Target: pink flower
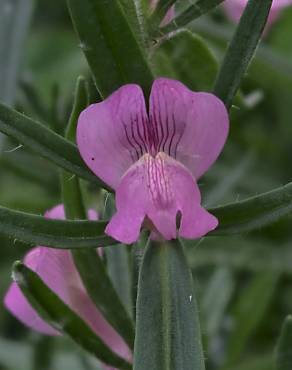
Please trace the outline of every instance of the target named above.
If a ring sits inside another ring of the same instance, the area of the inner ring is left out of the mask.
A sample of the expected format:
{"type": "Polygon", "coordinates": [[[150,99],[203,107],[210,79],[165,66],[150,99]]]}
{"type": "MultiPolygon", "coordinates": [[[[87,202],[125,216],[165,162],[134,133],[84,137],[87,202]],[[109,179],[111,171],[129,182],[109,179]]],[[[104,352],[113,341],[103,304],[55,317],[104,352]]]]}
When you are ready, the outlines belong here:
{"type": "Polygon", "coordinates": [[[80,114],[77,130],[77,142],[82,158],[93,172],[116,191],[116,202],[117,212],[110,221],[106,229],[107,234],[124,243],[132,243],[138,239],[141,226],[145,219],[164,239],[169,240],[177,237],[177,215],[181,216],[178,235],[185,238],[198,238],[217,227],[218,222],[216,218],[200,206],[201,198],[197,181],[216,160],[226,140],[229,124],[227,112],[222,102],[212,94],[192,92],[180,82],[160,77],[153,83],[149,105],[149,113],[147,113],[143,92],[138,85],[131,84],[121,87],[103,102],[89,106],[80,114]]]}
{"type": "MultiPolygon", "coordinates": [[[[229,16],[232,19],[237,22],[238,22],[243,12],[243,11],[247,4],[248,0],[225,0],[223,4],[225,8],[226,12],[229,16]]],[[[274,0],[271,9],[267,24],[270,25],[278,18],[282,9],[292,4],[292,0],[274,0]]]]}
{"type": "MultiPolygon", "coordinates": [[[[71,255],[69,251],[49,248],[40,246],[29,251],[24,260],[25,265],[37,273],[47,285],[91,327],[96,333],[111,349],[124,358],[129,359],[130,355],[129,349],[123,340],[118,334],[105,320],[101,314],[97,309],[87,294],[76,269],[71,255]]],[[[4,301],[6,308],[23,323],[32,329],[46,335],[59,335],[61,334],[44,321],[31,306],[28,302],[15,282],[13,282],[5,296],[4,301]]],[[[59,205],[44,214],[47,218],[58,219],[63,219],[65,218],[63,205],[59,205]]],[[[88,213],[90,219],[97,219],[97,213],[91,210],[88,213]]],[[[103,369],[114,370],[110,366],[103,369]]]]}

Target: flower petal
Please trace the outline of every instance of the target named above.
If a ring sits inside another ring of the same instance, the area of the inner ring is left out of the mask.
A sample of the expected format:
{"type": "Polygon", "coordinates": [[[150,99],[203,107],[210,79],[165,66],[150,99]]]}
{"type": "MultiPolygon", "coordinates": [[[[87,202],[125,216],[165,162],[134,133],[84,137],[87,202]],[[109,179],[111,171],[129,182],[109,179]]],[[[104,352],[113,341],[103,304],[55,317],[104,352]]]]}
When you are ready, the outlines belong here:
{"type": "Polygon", "coordinates": [[[150,121],[156,128],[159,144],[159,150],[173,157],[185,165],[197,179],[214,163],[222,149],[227,137],[229,125],[228,115],[225,106],[215,95],[207,93],[194,93],[181,83],[177,81],[164,78],[155,80],[152,89],[150,99],[150,121]]]}
{"type": "Polygon", "coordinates": [[[90,106],[82,112],[79,118],[77,130],[77,142],[80,153],[87,166],[100,178],[110,186],[116,189],[122,176],[131,165],[134,162],[143,154],[146,148],[145,145],[146,127],[148,121],[143,93],[141,89],[138,85],[125,85],[119,89],[104,101],[90,106]]]}
{"type": "Polygon", "coordinates": [[[182,237],[191,238],[199,238],[215,228],[218,223],[216,218],[200,207],[201,196],[195,180],[188,169],[170,157],[163,153],[159,153],[155,158],[149,155],[145,155],[134,165],[129,169],[122,179],[120,185],[117,190],[116,197],[117,212],[113,217],[107,227],[106,233],[116,239],[129,245],[138,239],[141,226],[146,216],[151,221],[157,231],[167,240],[173,239],[177,237],[177,233],[182,237]],[[176,223],[178,213],[181,213],[181,226],[178,233],[176,223]]]}
{"type": "Polygon", "coordinates": [[[133,243],[138,239],[140,231],[145,215],[145,202],[147,202],[147,193],[145,192],[143,178],[144,180],[144,171],[143,166],[140,165],[140,161],[136,163],[127,172],[122,179],[116,193],[116,203],[117,211],[111,219],[105,231],[105,233],[124,243],[129,244],[133,243]]]}
{"type": "MultiPolygon", "coordinates": [[[[70,300],[70,295],[67,288],[68,284],[73,284],[73,280],[80,284],[78,281],[78,276],[74,267],[71,255],[69,251],[56,250],[44,247],[36,247],[27,254],[24,260],[25,265],[29,267],[39,275],[49,288],[53,290],[64,302],[68,304],[70,300]]],[[[28,326],[45,334],[55,335],[59,334],[54,329],[49,327],[38,315],[25,298],[16,284],[13,282],[5,298],[6,307],[21,321],[28,326]]]]}
{"type": "Polygon", "coordinates": [[[56,335],[60,334],[39,317],[38,313],[34,310],[22,293],[17,284],[14,281],[9,288],[4,298],[4,304],[9,311],[20,321],[32,329],[46,335],[56,335]]]}
{"type": "Polygon", "coordinates": [[[50,209],[45,212],[44,217],[50,219],[65,219],[65,212],[64,205],[62,204],[60,204],[50,209]]]}
{"type": "Polygon", "coordinates": [[[115,352],[122,357],[126,359],[130,359],[131,355],[130,351],[128,347],[123,340],[119,335],[108,323],[103,317],[101,313],[96,309],[96,307],[87,294],[85,290],[75,289],[75,287],[70,287],[71,295],[71,300],[70,304],[72,308],[76,313],[80,315],[83,319],[94,331],[104,342],[110,348],[115,352]]]}

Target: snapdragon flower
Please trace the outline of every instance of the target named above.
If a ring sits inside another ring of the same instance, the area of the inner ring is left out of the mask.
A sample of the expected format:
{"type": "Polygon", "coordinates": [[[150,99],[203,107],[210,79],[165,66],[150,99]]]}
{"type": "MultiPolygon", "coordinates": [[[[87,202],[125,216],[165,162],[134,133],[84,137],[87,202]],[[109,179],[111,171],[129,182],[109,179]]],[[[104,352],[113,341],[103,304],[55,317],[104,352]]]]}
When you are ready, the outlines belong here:
{"type": "Polygon", "coordinates": [[[201,198],[197,181],[216,160],[224,145],[228,132],[229,123],[227,111],[222,101],[212,94],[201,92],[193,92],[178,81],[162,78],[154,81],[151,92],[148,113],[142,89],[137,85],[131,84],[123,86],[102,102],[89,106],[80,114],[77,130],[77,143],[83,160],[95,174],[116,191],[116,205],[117,211],[110,221],[106,229],[108,235],[126,244],[134,243],[138,238],[142,224],[152,230],[155,235],[167,240],[174,239],[178,236],[191,239],[199,238],[217,227],[218,220],[201,206],[201,198]]]}

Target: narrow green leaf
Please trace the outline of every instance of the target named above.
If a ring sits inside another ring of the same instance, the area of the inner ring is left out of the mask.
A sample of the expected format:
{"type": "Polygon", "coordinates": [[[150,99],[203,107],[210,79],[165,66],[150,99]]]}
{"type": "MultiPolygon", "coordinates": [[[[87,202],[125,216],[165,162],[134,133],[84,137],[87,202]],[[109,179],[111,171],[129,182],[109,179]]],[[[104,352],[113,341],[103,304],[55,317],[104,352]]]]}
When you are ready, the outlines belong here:
{"type": "Polygon", "coordinates": [[[224,58],[222,65],[217,77],[214,88],[214,92],[225,104],[229,108],[244,75],[255,52],[267,20],[272,3],[272,0],[264,0],[260,1],[256,0],[249,0],[245,10],[227,51],[224,58]]]}
{"type": "Polygon", "coordinates": [[[277,221],[282,217],[292,213],[292,183],[287,183],[289,184],[266,193],[265,193],[240,201],[211,209],[209,211],[219,219],[219,228],[209,235],[226,235],[250,231],[257,229],[277,221]]]}
{"type": "Polygon", "coordinates": [[[241,292],[239,299],[236,303],[233,312],[234,327],[228,342],[227,354],[225,360],[225,368],[232,367],[239,358],[245,348],[248,340],[254,332],[263,318],[272,300],[279,277],[279,274],[272,274],[269,272],[261,272],[255,276],[251,282],[243,292],[241,292]]]}
{"type": "Polygon", "coordinates": [[[13,104],[15,96],[18,77],[18,73],[24,41],[27,32],[33,9],[34,0],[2,0],[0,3],[0,101],[4,102],[7,104],[13,104]]]}
{"type": "Polygon", "coordinates": [[[188,7],[188,8],[175,18],[175,19],[165,26],[161,28],[159,32],[165,35],[178,29],[185,26],[192,21],[200,17],[206,13],[210,11],[225,0],[198,0],[193,4],[188,7]]]}
{"type": "MultiPolygon", "coordinates": [[[[133,348],[134,340],[134,329],[133,322],[113,286],[102,259],[94,248],[85,250],[72,250],[73,259],[88,294],[96,306],[105,318],[120,335],[131,348],[133,348]]],[[[70,178],[70,174],[63,173],[62,187],[63,199],[67,218],[72,219],[85,219],[86,215],[83,206],[82,198],[79,185],[78,178],[70,178]]],[[[95,247],[100,246],[96,243],[95,247]]]]}
{"type": "Polygon", "coordinates": [[[0,206],[0,234],[6,235],[29,244],[36,245],[44,245],[49,247],[69,249],[87,248],[85,247],[94,248],[104,246],[113,245],[118,243],[103,233],[107,224],[105,221],[68,221],[47,219],[43,217],[22,212],[11,210],[0,206]]]}
{"type": "Polygon", "coordinates": [[[198,314],[192,283],[192,277],[185,260],[182,246],[176,242],[162,244],[151,242],[147,246],[143,260],[139,279],[137,305],[137,323],[134,357],[134,370],[183,370],[205,370],[204,359],[201,341],[201,337],[198,314]]]}
{"type": "Polygon", "coordinates": [[[138,1],[136,0],[119,0],[119,2],[123,9],[124,14],[126,14],[127,21],[128,21],[133,31],[138,42],[141,45],[142,49],[145,45],[145,34],[143,31],[145,27],[144,17],[142,16],[141,11],[141,7],[138,1]]]}
{"type": "Polygon", "coordinates": [[[157,75],[162,75],[167,77],[176,78],[188,86],[191,90],[202,91],[211,90],[218,70],[218,63],[214,56],[201,37],[194,34],[187,30],[182,30],[163,42],[154,55],[154,60],[156,63],[157,75]],[[162,52],[167,58],[167,60],[160,59],[162,52]],[[169,67],[171,72],[169,74],[169,67]]]}
{"type": "Polygon", "coordinates": [[[291,370],[292,368],[292,316],[290,315],[291,316],[287,316],[283,324],[281,332],[276,348],[276,370],[291,370]]]}
{"type": "Polygon", "coordinates": [[[128,313],[116,292],[108,275],[103,262],[95,250],[73,250],[74,262],[77,267],[83,282],[90,297],[97,307],[102,313],[105,318],[121,336],[123,338],[130,348],[133,348],[134,340],[134,328],[133,323],[128,313]]]}
{"type": "MultiPolygon", "coordinates": [[[[13,210],[0,206],[0,233],[20,240],[26,243],[44,245],[59,248],[80,248],[113,245],[118,242],[104,235],[104,231],[108,222],[102,221],[75,221],[49,220],[39,216],[13,210]]],[[[280,188],[239,202],[232,203],[228,205],[208,210],[217,217],[219,221],[219,227],[209,235],[227,235],[255,230],[262,227],[277,221],[282,217],[291,214],[292,210],[292,182],[280,188]]]]}
{"type": "Polygon", "coordinates": [[[131,365],[110,350],[95,334],[90,327],[67,306],[57,295],[44,284],[37,274],[20,262],[16,262],[13,269],[13,275],[14,279],[29,302],[34,307],[41,317],[45,320],[57,330],[62,332],[67,335],[84,349],[96,357],[103,362],[115,367],[126,370],[131,370],[131,365]]]}
{"type": "Polygon", "coordinates": [[[146,95],[149,93],[153,78],[150,68],[146,59],[145,53],[140,44],[131,23],[127,18],[124,7],[120,4],[119,0],[82,0],[67,0],[73,24],[81,42],[81,47],[85,54],[95,80],[100,95],[104,98],[122,85],[129,83],[137,83],[142,87],[146,95]]]}
{"type": "MultiPolygon", "coordinates": [[[[2,0],[0,3],[0,101],[4,102],[7,104],[13,104],[15,97],[18,79],[18,75],[24,41],[30,21],[33,8],[33,0],[2,0]]],[[[0,153],[2,150],[4,136],[0,134],[0,153]]]]}
{"type": "Polygon", "coordinates": [[[135,1],[138,11],[140,11],[140,15],[144,18],[148,18],[151,12],[151,2],[148,0],[135,0],[135,1]]]}
{"type": "MultiPolygon", "coordinates": [[[[92,300],[107,320],[125,340],[131,349],[133,347],[134,337],[134,331],[133,324],[125,308],[121,302],[114,288],[101,258],[96,250],[90,250],[72,250],[73,259],[85,287],[92,300]]],[[[64,175],[63,179],[63,199],[66,211],[66,214],[69,219],[80,218],[85,218],[83,211],[80,206],[80,201],[76,202],[76,198],[80,200],[81,196],[77,177],[70,181],[64,175]]]]}
{"type": "Polygon", "coordinates": [[[109,187],[96,177],[87,167],[81,158],[77,147],[54,132],[43,125],[20,113],[5,105],[0,103],[0,131],[12,137],[38,154],[64,169],[74,174],[105,188],[109,187]]]}

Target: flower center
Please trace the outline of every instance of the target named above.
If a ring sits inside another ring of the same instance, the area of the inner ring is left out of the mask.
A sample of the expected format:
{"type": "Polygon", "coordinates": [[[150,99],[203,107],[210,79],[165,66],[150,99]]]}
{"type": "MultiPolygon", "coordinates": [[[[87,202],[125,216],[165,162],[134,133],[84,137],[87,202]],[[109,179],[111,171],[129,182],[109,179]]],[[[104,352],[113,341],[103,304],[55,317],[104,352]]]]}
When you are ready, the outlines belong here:
{"type": "Polygon", "coordinates": [[[169,206],[172,202],[174,198],[169,174],[169,170],[166,163],[169,158],[168,155],[163,152],[158,152],[155,157],[147,153],[141,158],[146,166],[146,171],[147,177],[146,182],[150,197],[155,206],[163,209],[169,206]]]}

